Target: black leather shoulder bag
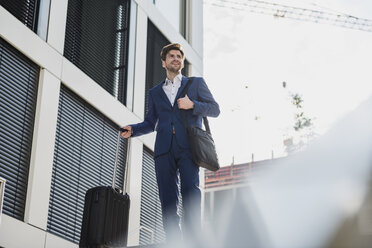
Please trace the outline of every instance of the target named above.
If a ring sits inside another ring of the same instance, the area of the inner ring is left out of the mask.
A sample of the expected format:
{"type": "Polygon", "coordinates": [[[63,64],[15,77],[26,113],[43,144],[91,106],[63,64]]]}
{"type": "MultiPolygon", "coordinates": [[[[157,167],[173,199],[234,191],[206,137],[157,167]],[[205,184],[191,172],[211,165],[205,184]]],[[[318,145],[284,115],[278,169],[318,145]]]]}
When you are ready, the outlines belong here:
{"type": "MultiPolygon", "coordinates": [[[[217,171],[220,167],[214,141],[211,134],[209,124],[207,117],[203,116],[204,127],[205,125],[206,131],[200,128],[195,126],[187,126],[187,119],[186,110],[182,110],[184,125],[187,131],[188,139],[190,148],[193,158],[194,162],[201,167],[205,168],[212,171],[217,171]]],[[[189,87],[192,83],[194,78],[192,76],[188,81],[180,96],[181,98],[185,96],[189,87]]]]}

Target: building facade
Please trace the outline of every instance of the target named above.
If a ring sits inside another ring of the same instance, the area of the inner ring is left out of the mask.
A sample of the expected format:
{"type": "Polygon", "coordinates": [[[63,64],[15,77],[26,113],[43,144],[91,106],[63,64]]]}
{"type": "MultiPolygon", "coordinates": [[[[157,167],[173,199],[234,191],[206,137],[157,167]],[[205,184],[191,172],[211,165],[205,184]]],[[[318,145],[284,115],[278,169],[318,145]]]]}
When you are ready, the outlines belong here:
{"type": "MultiPolygon", "coordinates": [[[[187,56],[184,75],[202,76],[203,70],[203,2],[195,0],[21,0],[0,0],[0,177],[6,180],[2,211],[0,227],[0,246],[5,248],[20,247],[78,247],[85,193],[88,188],[100,185],[111,185],[118,128],[124,125],[142,121],[145,115],[148,90],[166,77],[160,62],[160,48],[170,42],[179,42],[183,47],[187,56]]],[[[128,140],[121,139],[116,187],[121,188],[125,185],[131,197],[129,224],[128,245],[161,243],[164,239],[152,157],[155,134],[128,140]],[[125,164],[128,159],[128,180],[124,182],[125,164]],[[127,156],[128,141],[131,148],[127,156]]]]}

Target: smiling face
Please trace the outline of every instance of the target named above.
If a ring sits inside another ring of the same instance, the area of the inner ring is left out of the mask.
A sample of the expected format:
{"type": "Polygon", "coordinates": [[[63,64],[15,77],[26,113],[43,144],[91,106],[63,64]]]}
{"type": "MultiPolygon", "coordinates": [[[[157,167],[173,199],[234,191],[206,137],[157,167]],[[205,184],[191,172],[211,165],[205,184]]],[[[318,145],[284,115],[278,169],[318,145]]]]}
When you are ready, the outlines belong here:
{"type": "Polygon", "coordinates": [[[180,51],[178,50],[170,50],[166,55],[165,60],[162,60],[162,66],[169,72],[176,74],[180,73],[184,66],[184,60],[182,55],[180,51]]]}

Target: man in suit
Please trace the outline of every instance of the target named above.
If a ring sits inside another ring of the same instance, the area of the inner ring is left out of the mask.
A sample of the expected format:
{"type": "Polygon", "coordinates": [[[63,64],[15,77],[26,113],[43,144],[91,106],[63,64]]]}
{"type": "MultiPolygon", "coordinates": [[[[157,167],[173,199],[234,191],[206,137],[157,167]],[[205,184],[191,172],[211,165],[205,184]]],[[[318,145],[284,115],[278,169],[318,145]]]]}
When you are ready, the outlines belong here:
{"type": "Polygon", "coordinates": [[[161,83],[149,90],[148,111],[143,122],[123,127],[127,131],[121,133],[124,138],[134,137],[157,131],[154,153],[155,167],[159,196],[161,203],[164,228],[168,241],[181,239],[181,231],[179,225],[179,217],[176,212],[179,199],[178,182],[178,172],[180,176],[184,218],[183,239],[190,240],[199,235],[201,228],[201,195],[199,187],[199,167],[193,162],[183,118],[181,111],[186,111],[187,119],[187,125],[202,127],[202,116],[216,117],[220,114],[219,106],[210,92],[203,78],[195,77],[187,92],[186,97],[180,98],[181,93],[189,79],[181,74],[185,58],[183,49],[179,44],[173,43],[162,48],[161,55],[161,62],[166,71],[167,78],[161,83]]]}

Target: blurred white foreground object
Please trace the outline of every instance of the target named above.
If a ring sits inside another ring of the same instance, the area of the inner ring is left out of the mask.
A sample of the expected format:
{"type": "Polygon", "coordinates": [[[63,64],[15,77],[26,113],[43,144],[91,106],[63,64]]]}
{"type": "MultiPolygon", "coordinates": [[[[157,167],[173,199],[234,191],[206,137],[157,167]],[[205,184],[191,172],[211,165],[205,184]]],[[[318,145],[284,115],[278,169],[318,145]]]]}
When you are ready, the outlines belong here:
{"type": "Polygon", "coordinates": [[[218,203],[223,211],[214,217],[210,223],[206,223],[200,240],[192,244],[188,243],[184,247],[218,247],[290,248],[312,248],[316,247],[343,248],[363,248],[372,247],[372,185],[371,181],[372,169],[372,97],[341,120],[326,134],[320,137],[310,145],[305,150],[279,160],[272,160],[271,166],[266,166],[267,170],[262,172],[259,177],[249,178],[249,187],[239,189],[233,202],[228,200],[218,203]]]}
{"type": "Polygon", "coordinates": [[[372,247],[372,217],[371,200],[372,138],[372,98],[362,104],[355,110],[337,123],[329,132],[312,143],[306,150],[293,155],[278,164],[274,164],[264,177],[251,185],[252,197],[261,215],[272,246],[280,248],[321,247],[372,247]]]}

